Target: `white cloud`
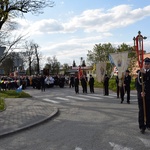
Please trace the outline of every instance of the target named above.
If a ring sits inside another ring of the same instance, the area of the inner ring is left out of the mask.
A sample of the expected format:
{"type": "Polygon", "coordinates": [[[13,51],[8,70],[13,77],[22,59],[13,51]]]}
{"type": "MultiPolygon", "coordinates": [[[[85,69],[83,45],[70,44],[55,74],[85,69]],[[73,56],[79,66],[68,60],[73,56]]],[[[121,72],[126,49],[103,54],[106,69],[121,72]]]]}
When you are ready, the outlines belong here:
{"type": "MultiPolygon", "coordinates": [[[[82,56],[86,57],[87,51],[88,50],[93,48],[94,44],[103,42],[104,41],[110,41],[106,38],[114,36],[112,30],[119,28],[123,28],[133,24],[137,22],[150,15],[150,5],[143,8],[133,9],[131,5],[118,5],[109,10],[101,9],[92,9],[84,11],[79,15],[74,16],[69,20],[65,22],[66,19],[61,18],[55,19],[43,19],[35,21],[21,19],[21,21],[17,18],[20,28],[15,32],[24,32],[29,33],[30,36],[35,38],[34,41],[38,43],[36,35],[40,35],[45,41],[41,47],[43,55],[52,56],[56,55],[56,56],[60,62],[69,62],[77,59],[82,56]],[[58,39],[52,37],[58,35],[58,39]]],[[[69,11],[69,13],[74,14],[74,12],[69,11]]]]}

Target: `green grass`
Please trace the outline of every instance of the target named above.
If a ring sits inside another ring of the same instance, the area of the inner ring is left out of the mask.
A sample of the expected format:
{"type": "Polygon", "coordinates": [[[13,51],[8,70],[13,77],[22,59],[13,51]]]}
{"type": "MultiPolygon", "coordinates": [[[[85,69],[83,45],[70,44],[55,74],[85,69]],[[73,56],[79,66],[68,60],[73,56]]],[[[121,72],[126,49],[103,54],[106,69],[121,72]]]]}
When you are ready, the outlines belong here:
{"type": "MultiPolygon", "coordinates": [[[[115,78],[113,78],[109,80],[109,90],[116,91],[116,83],[115,78]]],[[[102,82],[100,83],[96,81],[95,80],[94,87],[99,88],[103,88],[103,83],[102,82]]],[[[135,90],[135,80],[132,80],[130,86],[131,90],[135,90]]]]}
{"type": "Polygon", "coordinates": [[[14,90],[7,90],[5,91],[0,91],[0,111],[3,111],[5,108],[5,100],[3,99],[8,98],[27,98],[31,97],[31,96],[23,91],[19,93],[18,93],[14,90]]]}

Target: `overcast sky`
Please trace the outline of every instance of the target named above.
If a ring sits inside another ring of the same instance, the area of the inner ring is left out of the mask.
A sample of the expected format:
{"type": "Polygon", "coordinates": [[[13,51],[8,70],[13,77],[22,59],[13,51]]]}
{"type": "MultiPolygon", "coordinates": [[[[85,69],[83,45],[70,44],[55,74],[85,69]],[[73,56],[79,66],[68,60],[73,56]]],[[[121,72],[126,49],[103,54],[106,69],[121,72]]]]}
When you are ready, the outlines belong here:
{"type": "Polygon", "coordinates": [[[67,63],[72,66],[73,60],[75,60],[76,64],[80,66],[80,59],[82,56],[85,61],[88,51],[88,50],[92,50],[95,44],[99,44],[110,43],[117,47],[119,45],[123,43],[130,44],[128,45],[133,46],[133,37],[137,36],[139,29],[142,35],[147,37],[147,40],[144,41],[144,49],[148,52],[150,52],[150,0],[54,0],[55,6],[51,8],[44,9],[44,13],[40,15],[36,16],[29,14],[25,15],[25,18],[20,21],[20,18],[18,18],[19,27],[16,32],[23,33],[28,33],[29,38],[27,39],[32,40],[40,46],[39,50],[42,54],[45,59],[42,61],[46,60],[46,57],[51,57],[55,56],[61,64],[67,63]]]}

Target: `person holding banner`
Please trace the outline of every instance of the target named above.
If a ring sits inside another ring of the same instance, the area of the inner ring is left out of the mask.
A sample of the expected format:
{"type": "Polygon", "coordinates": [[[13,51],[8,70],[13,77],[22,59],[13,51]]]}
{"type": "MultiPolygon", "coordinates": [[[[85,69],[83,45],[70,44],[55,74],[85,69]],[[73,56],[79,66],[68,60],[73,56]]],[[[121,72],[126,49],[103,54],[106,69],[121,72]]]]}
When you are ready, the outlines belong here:
{"type": "Polygon", "coordinates": [[[141,68],[138,74],[138,77],[136,85],[137,92],[138,98],[138,109],[139,107],[138,118],[139,128],[142,134],[144,134],[147,127],[148,130],[150,130],[150,58],[146,58],[145,57],[143,65],[144,63],[144,65],[142,69],[141,68]],[[144,92],[142,92],[142,74],[143,76],[144,92]],[[146,99],[144,99],[145,101],[145,107],[143,101],[143,96],[146,99]]]}

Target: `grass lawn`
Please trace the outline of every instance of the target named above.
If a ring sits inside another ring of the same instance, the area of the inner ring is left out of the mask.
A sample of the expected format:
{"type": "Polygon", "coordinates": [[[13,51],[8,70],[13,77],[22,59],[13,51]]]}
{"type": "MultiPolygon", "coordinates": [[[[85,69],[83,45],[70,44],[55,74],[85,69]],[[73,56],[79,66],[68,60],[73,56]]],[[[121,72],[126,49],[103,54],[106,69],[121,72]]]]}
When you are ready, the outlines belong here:
{"type": "Polygon", "coordinates": [[[4,91],[0,91],[0,111],[3,111],[5,108],[5,98],[26,98],[31,97],[31,96],[23,91],[18,93],[18,92],[15,91],[17,90],[8,90],[4,91]]]}

